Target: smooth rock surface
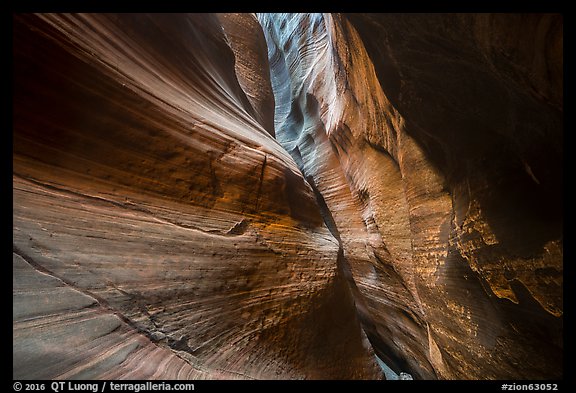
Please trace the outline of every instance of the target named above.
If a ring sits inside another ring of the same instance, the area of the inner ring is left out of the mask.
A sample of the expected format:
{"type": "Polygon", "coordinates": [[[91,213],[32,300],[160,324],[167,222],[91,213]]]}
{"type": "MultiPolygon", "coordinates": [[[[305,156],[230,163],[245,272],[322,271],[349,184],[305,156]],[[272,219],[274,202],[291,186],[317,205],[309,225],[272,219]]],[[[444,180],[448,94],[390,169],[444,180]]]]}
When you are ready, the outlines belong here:
{"type": "Polygon", "coordinates": [[[289,155],[270,134],[270,96],[256,90],[269,74],[239,77],[235,73],[250,65],[266,71],[267,64],[256,64],[264,44],[261,32],[251,41],[231,31],[227,38],[221,25],[250,23],[252,30],[259,24],[246,16],[113,14],[14,15],[14,141],[13,154],[14,322],[14,379],[123,378],[300,379],[383,378],[372,350],[360,326],[347,285],[337,268],[338,244],[324,224],[312,190],[289,155]],[[240,43],[250,49],[244,63],[233,50],[240,43]]]}

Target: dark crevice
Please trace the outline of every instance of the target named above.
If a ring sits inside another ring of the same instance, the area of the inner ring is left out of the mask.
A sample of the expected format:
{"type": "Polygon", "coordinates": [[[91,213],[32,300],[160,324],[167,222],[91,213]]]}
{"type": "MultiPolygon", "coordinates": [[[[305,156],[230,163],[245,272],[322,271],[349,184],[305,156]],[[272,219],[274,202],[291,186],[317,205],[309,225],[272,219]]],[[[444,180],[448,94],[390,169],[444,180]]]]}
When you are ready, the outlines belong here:
{"type": "MultiPolygon", "coordinates": [[[[377,357],[378,364],[389,378],[395,377],[390,372],[400,374],[403,379],[407,377],[412,379],[412,376],[401,371],[410,370],[414,372],[406,360],[396,355],[397,352],[388,346],[386,342],[375,341],[376,337],[368,332],[377,330],[371,320],[365,315],[368,311],[369,307],[356,284],[353,277],[349,261],[345,255],[344,249],[339,231],[332,214],[323,196],[316,186],[312,176],[306,176],[301,165],[298,165],[301,170],[303,177],[313,190],[319,210],[320,214],[323,219],[326,226],[332,235],[338,242],[339,247],[337,257],[337,271],[344,277],[346,286],[352,296],[354,303],[355,313],[377,357]],[[385,367],[380,364],[383,363],[385,367]]],[[[300,156],[300,162],[303,162],[300,156]]],[[[297,148],[295,150],[299,152],[297,148]]]]}
{"type": "Polygon", "coordinates": [[[236,224],[227,232],[226,231],[226,235],[231,236],[236,236],[241,235],[245,233],[249,226],[249,221],[244,219],[243,220],[236,224]]]}
{"type": "Polygon", "coordinates": [[[311,187],[314,192],[315,197],[320,210],[320,214],[323,218],[324,222],[331,233],[337,240],[341,249],[342,249],[341,238],[338,229],[334,220],[331,212],[326,203],[324,198],[316,186],[312,177],[313,176],[305,176],[305,179],[311,187]]]}
{"type": "MultiPolygon", "coordinates": [[[[335,144],[344,149],[352,145],[352,133],[347,124],[343,123],[338,125],[338,131],[328,138],[325,127],[320,115],[320,106],[315,96],[309,93],[304,95],[303,91],[294,91],[290,72],[285,65],[286,50],[292,50],[277,46],[277,38],[274,31],[266,31],[266,25],[262,24],[269,49],[269,62],[272,85],[276,105],[275,110],[275,138],[294,160],[302,175],[313,191],[319,213],[327,228],[338,243],[337,266],[337,273],[343,277],[347,290],[352,296],[354,303],[354,312],[373,349],[376,354],[379,366],[384,360],[387,368],[380,366],[385,373],[390,367],[395,372],[409,369],[406,361],[394,355],[399,352],[388,348],[385,343],[376,342],[378,335],[375,327],[369,316],[369,307],[365,298],[361,293],[353,277],[350,263],[347,258],[341,236],[331,211],[316,184],[314,177],[306,172],[304,154],[300,149],[304,147],[318,147],[318,143],[313,136],[319,136],[331,144],[334,154],[338,157],[341,150],[337,148],[335,144]],[[279,70],[275,66],[274,56],[278,57],[278,61],[282,62],[279,70]],[[313,127],[313,134],[308,133],[307,127],[313,127]],[[377,348],[383,349],[392,355],[385,354],[377,348]]],[[[373,148],[381,152],[381,148],[367,141],[373,148]]]]}
{"type": "Polygon", "coordinates": [[[265,153],[263,162],[261,168],[259,183],[256,200],[255,208],[255,212],[258,212],[259,203],[263,184],[264,175],[267,162],[267,156],[265,153]]]}
{"type": "Polygon", "coordinates": [[[345,254],[340,234],[331,212],[327,205],[323,196],[314,183],[312,176],[305,176],[306,180],[313,190],[322,217],[327,227],[332,235],[338,242],[339,247],[337,257],[337,271],[344,277],[346,286],[352,296],[354,303],[354,311],[360,322],[363,329],[367,334],[367,337],[377,356],[378,363],[383,370],[390,377],[388,370],[380,365],[381,362],[395,373],[399,373],[403,370],[410,369],[406,361],[394,355],[389,355],[395,352],[390,350],[385,353],[377,348],[387,348],[386,343],[380,343],[376,346],[371,334],[368,334],[369,330],[376,330],[372,322],[363,314],[367,312],[369,308],[364,299],[354,280],[350,264],[345,254]]]}

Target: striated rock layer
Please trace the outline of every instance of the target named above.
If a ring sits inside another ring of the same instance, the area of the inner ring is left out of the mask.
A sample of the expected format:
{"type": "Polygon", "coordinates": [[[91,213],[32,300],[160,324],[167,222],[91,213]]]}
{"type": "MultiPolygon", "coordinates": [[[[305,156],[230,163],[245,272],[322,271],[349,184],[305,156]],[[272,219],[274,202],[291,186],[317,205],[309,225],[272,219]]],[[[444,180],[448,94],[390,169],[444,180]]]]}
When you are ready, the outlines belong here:
{"type": "Polygon", "coordinates": [[[562,377],[562,176],[563,150],[562,125],[562,17],[558,15],[217,14],[193,15],[102,14],[14,15],[13,120],[13,375],[14,379],[125,378],[197,379],[383,378],[375,354],[396,372],[408,372],[418,379],[545,379],[562,377]]]}
{"type": "Polygon", "coordinates": [[[275,140],[271,113],[273,104],[263,37],[254,15],[132,15],[128,14],[68,15],[14,15],[13,247],[13,379],[124,378],[269,378],[383,378],[374,354],[358,320],[348,285],[337,267],[339,244],[324,224],[313,191],[291,157],[275,140]],[[240,31],[250,28],[250,38],[240,31]]]}
{"type": "Polygon", "coordinates": [[[258,14],[268,43],[272,85],[275,97],[275,129],[277,138],[292,156],[315,191],[325,220],[341,246],[339,261],[350,284],[362,324],[378,356],[397,372],[406,370],[418,379],[533,379],[562,377],[562,71],[562,16],[552,15],[500,15],[258,14]]]}

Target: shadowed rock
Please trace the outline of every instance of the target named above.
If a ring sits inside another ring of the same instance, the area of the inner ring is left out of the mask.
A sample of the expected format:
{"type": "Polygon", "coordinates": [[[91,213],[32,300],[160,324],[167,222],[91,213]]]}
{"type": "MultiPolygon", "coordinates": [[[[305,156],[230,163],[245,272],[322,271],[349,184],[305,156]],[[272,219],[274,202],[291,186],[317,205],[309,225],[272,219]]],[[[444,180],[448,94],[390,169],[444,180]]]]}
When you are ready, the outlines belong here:
{"type": "Polygon", "coordinates": [[[363,326],[379,357],[397,373],[407,371],[416,378],[479,379],[559,378],[562,374],[562,21],[561,15],[513,15],[279,14],[258,14],[267,39],[276,105],[276,136],[324,200],[343,249],[342,262],[350,270],[349,280],[363,326]]]}
{"type": "Polygon", "coordinates": [[[562,21],[561,15],[459,14],[14,14],[13,19],[13,379],[383,379],[385,374],[400,379],[549,379],[562,377],[563,282],[562,181],[563,172],[562,21]]]}

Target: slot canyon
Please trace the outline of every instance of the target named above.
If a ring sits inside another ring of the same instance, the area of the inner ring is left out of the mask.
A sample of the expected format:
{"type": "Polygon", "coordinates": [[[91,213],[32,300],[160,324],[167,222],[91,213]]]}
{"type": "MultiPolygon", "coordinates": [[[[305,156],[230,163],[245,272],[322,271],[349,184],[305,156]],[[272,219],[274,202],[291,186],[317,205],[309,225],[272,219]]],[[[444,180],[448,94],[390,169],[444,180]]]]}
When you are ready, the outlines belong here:
{"type": "Polygon", "coordinates": [[[13,14],[13,128],[12,132],[13,236],[13,379],[403,379],[426,380],[562,379],[563,375],[563,16],[556,14],[28,14],[13,14]]]}

